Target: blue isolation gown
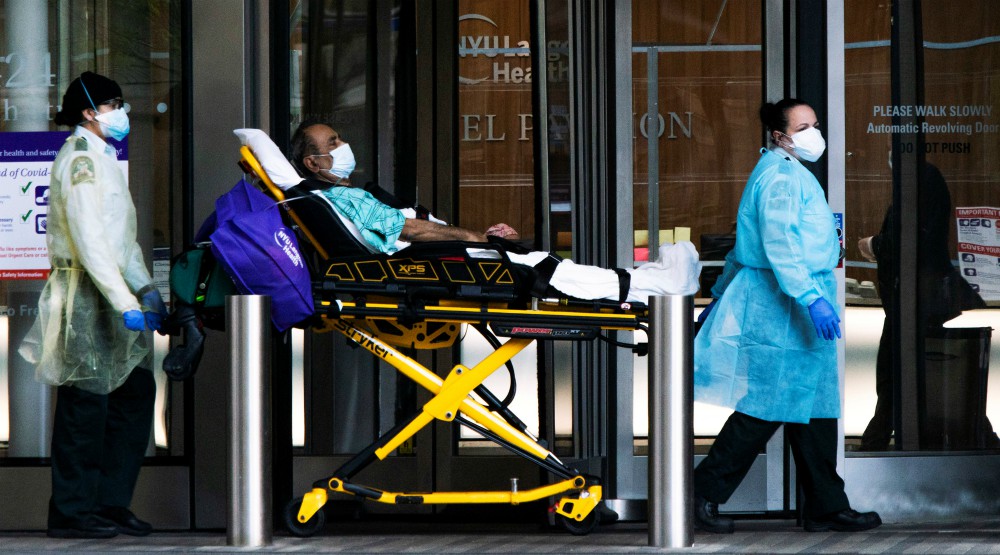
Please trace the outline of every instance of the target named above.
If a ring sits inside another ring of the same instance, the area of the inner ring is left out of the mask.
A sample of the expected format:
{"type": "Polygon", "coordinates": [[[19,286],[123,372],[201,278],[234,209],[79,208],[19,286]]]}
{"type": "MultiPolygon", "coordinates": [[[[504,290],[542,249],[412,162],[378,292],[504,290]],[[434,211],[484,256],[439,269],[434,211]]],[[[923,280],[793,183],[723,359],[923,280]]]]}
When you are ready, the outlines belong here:
{"type": "Polygon", "coordinates": [[[796,159],[778,148],[764,151],[745,188],[738,211],[736,241],[731,259],[737,263],[726,270],[738,268],[695,340],[695,400],[729,408],[768,421],[807,423],[810,418],[837,418],[840,414],[836,342],[818,338],[807,307],[821,296],[835,306],[836,282],[832,271],[838,263],[840,250],[833,216],[818,180],[796,159]]]}

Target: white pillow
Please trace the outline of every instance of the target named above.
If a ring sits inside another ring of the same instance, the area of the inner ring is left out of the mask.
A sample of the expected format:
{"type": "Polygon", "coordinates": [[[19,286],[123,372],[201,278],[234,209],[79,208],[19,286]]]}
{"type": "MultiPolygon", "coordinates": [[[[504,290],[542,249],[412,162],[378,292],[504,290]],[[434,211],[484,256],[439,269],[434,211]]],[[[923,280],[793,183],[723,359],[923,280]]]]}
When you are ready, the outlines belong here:
{"type": "Polygon", "coordinates": [[[251,149],[270,179],[281,189],[285,190],[302,182],[304,178],[300,176],[292,165],[284,156],[280,150],[267,134],[258,129],[237,129],[233,132],[240,140],[243,145],[251,149]]]}

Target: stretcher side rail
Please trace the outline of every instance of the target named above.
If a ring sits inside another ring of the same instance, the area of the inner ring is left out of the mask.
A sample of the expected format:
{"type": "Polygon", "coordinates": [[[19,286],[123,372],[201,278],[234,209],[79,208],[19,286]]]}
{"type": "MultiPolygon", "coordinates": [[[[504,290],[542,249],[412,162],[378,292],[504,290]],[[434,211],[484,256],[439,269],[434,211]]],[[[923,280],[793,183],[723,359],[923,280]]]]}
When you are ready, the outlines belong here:
{"type": "MultiPolygon", "coordinates": [[[[647,315],[638,313],[564,312],[545,310],[513,309],[485,306],[471,307],[435,306],[412,307],[390,303],[364,303],[319,301],[318,311],[326,317],[334,319],[395,319],[415,317],[419,320],[476,324],[519,326],[542,329],[546,327],[559,328],[587,327],[608,330],[629,331],[644,328],[649,319],[647,315]]],[[[546,334],[537,338],[552,339],[574,339],[572,334],[565,337],[555,334],[546,334]]]]}

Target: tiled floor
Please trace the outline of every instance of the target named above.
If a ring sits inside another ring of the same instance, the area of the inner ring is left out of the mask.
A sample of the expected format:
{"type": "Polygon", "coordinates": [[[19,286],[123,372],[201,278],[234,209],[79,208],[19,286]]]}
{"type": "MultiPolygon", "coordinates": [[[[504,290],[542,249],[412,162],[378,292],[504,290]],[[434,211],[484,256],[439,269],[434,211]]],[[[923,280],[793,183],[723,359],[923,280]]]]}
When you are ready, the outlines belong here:
{"type": "Polygon", "coordinates": [[[918,524],[890,524],[864,533],[805,533],[790,520],[762,520],[738,521],[738,531],[732,535],[695,534],[693,547],[684,549],[657,549],[648,546],[648,533],[645,524],[619,524],[603,527],[591,535],[578,537],[559,530],[521,524],[457,525],[387,521],[328,526],[321,535],[306,539],[275,535],[272,545],[260,548],[240,548],[228,546],[225,533],[156,533],[143,539],[123,536],[109,540],[52,540],[39,533],[0,533],[0,551],[23,553],[247,553],[571,553],[776,553],[873,554],[894,553],[935,554],[953,553],[972,554],[1000,553],[1000,515],[962,520],[926,522],[918,524]]]}

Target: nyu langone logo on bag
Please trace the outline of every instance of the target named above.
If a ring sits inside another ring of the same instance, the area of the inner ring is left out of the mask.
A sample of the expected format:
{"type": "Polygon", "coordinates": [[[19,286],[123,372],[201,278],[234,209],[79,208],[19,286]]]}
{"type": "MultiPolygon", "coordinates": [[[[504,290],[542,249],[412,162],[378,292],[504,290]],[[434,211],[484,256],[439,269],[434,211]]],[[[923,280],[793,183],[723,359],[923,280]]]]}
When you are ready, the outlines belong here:
{"type": "Polygon", "coordinates": [[[304,267],[300,254],[295,245],[291,236],[287,233],[285,229],[280,229],[275,232],[274,237],[276,243],[288,257],[291,262],[297,267],[304,267]]]}

